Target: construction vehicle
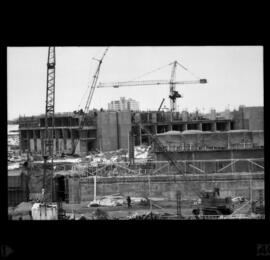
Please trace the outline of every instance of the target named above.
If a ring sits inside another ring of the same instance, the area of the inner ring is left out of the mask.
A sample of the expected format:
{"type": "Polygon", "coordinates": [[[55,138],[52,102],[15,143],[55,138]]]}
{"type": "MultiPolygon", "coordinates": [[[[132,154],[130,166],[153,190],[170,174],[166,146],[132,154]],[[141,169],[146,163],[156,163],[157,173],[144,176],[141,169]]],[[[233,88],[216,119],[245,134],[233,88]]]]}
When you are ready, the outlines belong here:
{"type": "MultiPolygon", "coordinates": [[[[176,73],[176,69],[177,65],[181,66],[184,69],[189,72],[187,68],[182,65],[177,61],[175,61],[167,65],[172,65],[171,76],[169,81],[167,80],[155,80],[133,81],[117,82],[105,83],[99,83],[98,87],[96,88],[111,87],[117,88],[120,87],[136,86],[153,85],[168,85],[170,86],[169,90],[170,108],[172,112],[176,111],[176,100],[182,96],[175,90],[175,86],[178,84],[203,84],[207,83],[207,79],[201,79],[196,76],[197,78],[196,80],[184,81],[175,81],[176,73]]],[[[194,77],[195,75],[194,74],[190,72],[194,77]]],[[[157,69],[158,70],[162,68],[157,69]]]]}
{"type": "MultiPolygon", "coordinates": [[[[199,206],[193,210],[195,217],[199,219],[200,211],[205,215],[229,215],[233,213],[234,209],[233,203],[231,197],[226,197],[224,198],[220,197],[219,188],[215,187],[213,191],[209,191],[205,190],[199,191],[194,187],[190,187],[193,193],[199,198],[201,202],[199,206]]],[[[181,174],[185,181],[187,181],[185,177],[183,169],[181,167],[172,157],[165,146],[161,143],[157,136],[151,133],[146,127],[140,126],[152,139],[162,152],[164,156],[169,163],[176,168],[179,174],[181,174]]],[[[180,208],[181,200],[179,197],[180,192],[178,190],[177,201],[177,212],[180,218],[184,218],[183,217],[180,212],[181,212],[180,208]]]]}
{"type": "Polygon", "coordinates": [[[224,198],[220,197],[219,190],[220,189],[216,188],[212,191],[206,190],[201,191],[202,196],[201,197],[201,203],[200,207],[202,211],[203,215],[228,215],[232,214],[234,210],[233,203],[231,197],[226,197],[224,198]]]}
{"type": "Polygon", "coordinates": [[[74,111],[74,114],[76,114],[80,115],[79,122],[79,138],[76,140],[74,140],[74,145],[72,150],[71,155],[74,155],[75,152],[80,139],[81,134],[84,127],[85,121],[85,117],[89,112],[90,105],[92,100],[93,96],[97,83],[100,70],[102,62],[108,50],[108,47],[107,47],[104,52],[101,58],[101,59],[92,58],[97,61],[98,61],[98,65],[94,75],[93,78],[91,85],[89,94],[85,105],[84,110],[74,111]]]}
{"type": "Polygon", "coordinates": [[[257,214],[265,214],[265,206],[264,195],[262,190],[259,190],[259,196],[258,200],[256,200],[252,201],[251,205],[251,209],[252,213],[257,214]]]}

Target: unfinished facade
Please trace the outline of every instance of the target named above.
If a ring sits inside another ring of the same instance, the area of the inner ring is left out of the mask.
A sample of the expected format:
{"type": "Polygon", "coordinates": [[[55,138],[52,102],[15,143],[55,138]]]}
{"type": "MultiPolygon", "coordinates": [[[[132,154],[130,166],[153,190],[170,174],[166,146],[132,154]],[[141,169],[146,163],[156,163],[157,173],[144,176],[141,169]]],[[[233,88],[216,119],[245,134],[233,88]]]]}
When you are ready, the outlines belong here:
{"type": "MultiPolygon", "coordinates": [[[[182,132],[186,130],[200,130],[204,132],[223,132],[240,129],[255,130],[263,130],[263,107],[239,107],[239,110],[225,113],[219,115],[213,109],[209,115],[202,115],[198,113],[178,112],[151,111],[143,112],[121,111],[101,111],[103,112],[92,111],[85,117],[86,121],[83,130],[79,132],[79,124],[80,116],[72,113],[55,114],[54,149],[57,154],[65,153],[70,154],[75,148],[75,154],[84,155],[94,150],[109,151],[116,150],[121,148],[128,149],[128,139],[131,129],[135,140],[135,145],[150,144],[150,137],[143,128],[146,128],[154,134],[163,133],[169,131],[175,131],[182,132]]],[[[37,153],[42,154],[45,125],[45,120],[44,115],[33,117],[21,117],[19,121],[20,139],[20,147],[22,152],[29,151],[33,153],[37,153]]]]}

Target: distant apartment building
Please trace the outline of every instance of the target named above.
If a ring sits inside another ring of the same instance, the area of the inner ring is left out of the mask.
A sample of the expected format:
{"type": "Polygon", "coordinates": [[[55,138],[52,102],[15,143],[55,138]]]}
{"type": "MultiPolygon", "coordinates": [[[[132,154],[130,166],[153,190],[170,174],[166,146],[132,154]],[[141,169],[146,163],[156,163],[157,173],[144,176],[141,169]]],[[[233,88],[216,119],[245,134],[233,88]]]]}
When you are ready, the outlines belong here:
{"type": "Polygon", "coordinates": [[[111,101],[108,105],[108,110],[119,111],[124,111],[129,110],[138,111],[139,109],[139,104],[136,100],[130,99],[132,98],[127,99],[124,97],[120,97],[120,100],[111,101]]]}

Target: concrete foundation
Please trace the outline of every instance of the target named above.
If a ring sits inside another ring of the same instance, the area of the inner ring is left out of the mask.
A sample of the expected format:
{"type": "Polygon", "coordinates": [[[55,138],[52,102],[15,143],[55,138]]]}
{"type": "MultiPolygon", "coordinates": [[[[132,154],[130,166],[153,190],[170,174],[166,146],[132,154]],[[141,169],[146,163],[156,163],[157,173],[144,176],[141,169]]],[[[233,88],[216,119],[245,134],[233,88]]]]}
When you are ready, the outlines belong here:
{"type": "MultiPolygon", "coordinates": [[[[150,181],[150,196],[159,197],[163,197],[169,200],[176,200],[176,192],[180,190],[182,194],[182,199],[198,199],[198,197],[194,191],[194,190],[199,191],[203,189],[213,189],[216,184],[219,187],[221,192],[221,196],[243,196],[249,199],[251,195],[253,200],[258,199],[259,194],[259,190],[264,189],[264,172],[258,173],[238,173],[228,174],[194,175],[184,177],[179,175],[177,176],[151,176],[150,181]]],[[[97,177],[97,196],[104,196],[119,193],[124,196],[138,196],[140,197],[149,196],[149,180],[148,176],[136,176],[132,177],[114,177],[108,178],[97,177]]],[[[81,190],[79,191],[74,188],[74,192],[78,195],[70,194],[70,201],[80,194],[80,199],[75,199],[78,201],[89,201],[93,200],[93,194],[94,190],[93,181],[93,177],[88,177],[90,178],[80,180],[80,187],[75,186],[81,190]]]]}

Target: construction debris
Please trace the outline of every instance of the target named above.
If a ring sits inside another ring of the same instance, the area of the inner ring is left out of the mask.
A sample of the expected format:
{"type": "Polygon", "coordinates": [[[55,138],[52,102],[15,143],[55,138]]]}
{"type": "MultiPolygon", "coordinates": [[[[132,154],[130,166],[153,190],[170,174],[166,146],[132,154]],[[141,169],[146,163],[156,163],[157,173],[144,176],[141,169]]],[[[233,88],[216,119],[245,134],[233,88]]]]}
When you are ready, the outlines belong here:
{"type": "Polygon", "coordinates": [[[21,203],[17,206],[15,208],[13,212],[12,213],[13,216],[22,215],[27,215],[25,214],[29,215],[30,210],[31,211],[33,204],[34,203],[28,202],[23,202],[21,203]]]}
{"type": "MultiPolygon", "coordinates": [[[[117,194],[113,195],[104,196],[94,201],[90,202],[88,206],[95,207],[99,206],[112,207],[121,206],[127,203],[125,197],[117,194]]],[[[136,204],[146,206],[144,205],[149,205],[149,200],[148,198],[138,197],[131,197],[131,204],[136,204]]]]}
{"type": "Polygon", "coordinates": [[[55,204],[48,204],[38,203],[34,203],[34,204],[31,210],[32,212],[32,216],[33,220],[57,220],[57,205],[55,204]]]}
{"type": "Polygon", "coordinates": [[[150,156],[149,155],[150,146],[146,146],[143,145],[139,146],[135,146],[134,151],[134,157],[137,159],[146,159],[150,156]]]}
{"type": "Polygon", "coordinates": [[[102,210],[98,208],[93,214],[92,217],[92,219],[97,220],[107,220],[109,217],[106,211],[102,210]]]}
{"type": "Polygon", "coordinates": [[[128,220],[151,220],[158,219],[160,218],[160,214],[155,213],[151,212],[149,212],[142,214],[139,215],[136,211],[133,215],[127,217],[128,220]]]}
{"type": "Polygon", "coordinates": [[[118,149],[120,150],[113,151],[96,153],[92,153],[86,157],[90,163],[91,166],[93,166],[97,167],[99,163],[100,164],[110,164],[116,162],[122,162],[127,161],[127,150],[123,149],[118,149]]]}
{"type": "Polygon", "coordinates": [[[22,166],[21,165],[20,163],[13,163],[8,165],[8,170],[11,170],[18,169],[22,166]]]}

